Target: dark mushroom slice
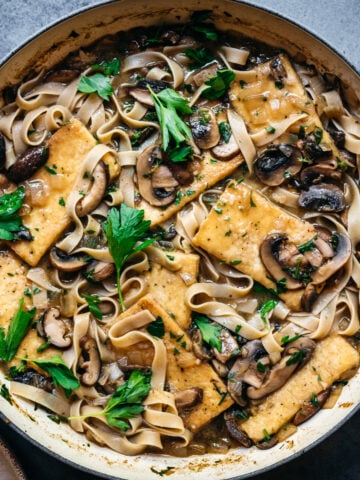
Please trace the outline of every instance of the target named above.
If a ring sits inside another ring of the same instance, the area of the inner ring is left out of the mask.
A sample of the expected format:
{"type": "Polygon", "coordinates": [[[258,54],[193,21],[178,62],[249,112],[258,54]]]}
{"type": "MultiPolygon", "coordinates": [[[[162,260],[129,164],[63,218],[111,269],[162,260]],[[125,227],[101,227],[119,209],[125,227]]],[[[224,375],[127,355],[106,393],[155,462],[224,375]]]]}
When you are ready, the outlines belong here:
{"type": "Polygon", "coordinates": [[[152,106],[154,105],[150,91],[148,87],[149,87],[155,92],[153,93],[158,93],[165,89],[170,87],[171,85],[167,82],[155,80],[151,80],[143,79],[138,82],[134,87],[129,87],[129,95],[139,102],[148,106],[152,106]]]}
{"type": "Polygon", "coordinates": [[[166,206],[170,204],[175,200],[177,191],[178,183],[174,178],[169,168],[165,165],[159,165],[161,159],[159,159],[160,152],[158,145],[152,145],[148,147],[139,155],[136,166],[137,182],[140,194],[147,202],[154,206],[166,206]]]}
{"type": "Polygon", "coordinates": [[[91,183],[88,191],[86,192],[84,197],[79,200],[75,208],[77,216],[82,217],[92,212],[100,203],[106,192],[108,184],[108,170],[104,163],[105,162],[100,161],[95,167],[92,173],[91,178],[91,183]]]}
{"type": "Polygon", "coordinates": [[[251,439],[246,435],[246,433],[241,430],[241,420],[236,415],[236,410],[232,409],[225,412],[224,415],[225,424],[231,438],[232,438],[244,447],[249,448],[251,447],[252,443],[251,439]]]}
{"type": "Polygon", "coordinates": [[[270,145],[258,158],[254,164],[254,172],[261,182],[269,186],[279,186],[289,178],[297,174],[302,169],[302,163],[300,159],[302,155],[301,151],[297,148],[291,145],[285,144],[281,144],[277,145],[270,145]]]}
{"type": "Polygon", "coordinates": [[[32,176],[35,172],[45,164],[48,158],[49,154],[48,148],[43,145],[32,147],[27,149],[24,153],[20,155],[12,166],[7,170],[6,175],[10,180],[16,183],[19,183],[26,180],[32,176]]]}
{"type": "Polygon", "coordinates": [[[81,372],[80,379],[83,384],[87,386],[92,386],[96,383],[100,376],[101,370],[101,364],[100,355],[97,346],[96,341],[92,338],[87,336],[83,336],[80,340],[81,355],[79,360],[78,367],[81,372]]]}
{"type": "Polygon", "coordinates": [[[239,345],[235,338],[226,328],[222,328],[221,331],[220,337],[222,349],[220,353],[217,349],[213,349],[214,357],[220,362],[224,364],[229,360],[234,357],[240,353],[239,345]]]}
{"type": "Polygon", "coordinates": [[[267,371],[266,367],[262,372],[258,368],[258,362],[261,362],[265,366],[268,362],[268,358],[262,344],[258,339],[253,341],[249,342],[242,348],[241,353],[242,357],[238,358],[233,365],[228,375],[227,389],[229,394],[236,403],[241,406],[245,406],[248,401],[245,392],[248,385],[254,385],[258,387],[261,385],[267,371]]]}
{"type": "Polygon", "coordinates": [[[194,355],[201,360],[209,361],[212,357],[212,353],[206,346],[203,341],[203,339],[201,333],[199,329],[194,329],[191,333],[192,347],[194,355]]]}
{"type": "Polygon", "coordinates": [[[74,272],[79,270],[88,264],[83,256],[74,254],[75,255],[69,255],[60,249],[56,247],[52,247],[49,254],[49,258],[51,265],[61,271],[68,272],[74,272]]]}
{"type": "Polygon", "coordinates": [[[269,449],[276,445],[278,443],[278,439],[277,435],[273,435],[269,438],[267,438],[262,441],[255,443],[255,445],[258,449],[263,450],[269,449]]]}
{"type": "Polygon", "coordinates": [[[204,107],[200,107],[197,111],[191,115],[189,121],[193,137],[195,142],[198,147],[204,150],[208,150],[215,146],[219,143],[220,139],[220,133],[216,118],[212,110],[208,108],[204,107]]]}
{"type": "Polygon", "coordinates": [[[287,236],[280,233],[276,233],[269,235],[265,238],[260,247],[260,255],[262,262],[274,280],[277,282],[285,278],[286,282],[286,288],[290,290],[297,289],[302,287],[302,283],[295,279],[284,270],[284,265],[280,264],[278,259],[279,251],[287,240],[287,236]]]}
{"type": "Polygon", "coordinates": [[[311,160],[316,161],[320,159],[328,158],[333,156],[333,152],[330,146],[326,144],[318,144],[315,138],[314,134],[309,134],[306,138],[297,142],[297,146],[302,150],[307,157],[310,157],[311,160]]]}
{"type": "Polygon", "coordinates": [[[219,65],[216,61],[213,62],[208,64],[198,70],[188,77],[187,82],[191,84],[195,84],[195,86],[199,87],[205,83],[205,81],[209,80],[211,78],[216,76],[219,65]]]}
{"type": "Polygon", "coordinates": [[[330,260],[319,267],[316,271],[311,274],[311,281],[314,285],[318,285],[324,282],[330,278],[334,273],[338,271],[344,266],[351,256],[352,250],[351,242],[350,238],[343,234],[337,233],[339,232],[334,232],[332,236],[334,242],[336,246],[336,251],[334,256],[330,260]]]}
{"type": "Polygon", "coordinates": [[[300,369],[310,358],[315,348],[315,342],[307,337],[301,337],[287,345],[284,351],[281,359],[269,372],[264,381],[259,388],[257,388],[250,386],[246,391],[246,395],[252,400],[259,400],[282,387],[293,373],[296,370],[300,369]]]}
{"type": "Polygon", "coordinates": [[[301,298],[301,305],[302,307],[305,312],[310,312],[318,296],[322,289],[317,288],[313,283],[308,283],[301,298]]]}
{"type": "Polygon", "coordinates": [[[42,330],[48,342],[54,346],[58,348],[64,349],[69,347],[72,343],[71,332],[69,328],[69,324],[64,321],[60,316],[60,311],[57,307],[52,307],[45,310],[42,320],[42,330]]]}
{"type": "Polygon", "coordinates": [[[5,168],[6,160],[6,146],[4,136],[0,131],[0,170],[1,170],[5,168]]]}
{"type": "Polygon", "coordinates": [[[329,162],[327,163],[321,163],[310,166],[303,169],[300,175],[300,179],[302,183],[305,187],[312,185],[321,183],[329,181],[340,181],[342,177],[342,172],[337,169],[337,164],[334,162],[329,162]]]}
{"type": "Polygon", "coordinates": [[[115,271],[115,267],[114,263],[98,261],[94,261],[89,264],[85,272],[85,276],[88,280],[96,282],[100,282],[110,277],[115,271]]]}
{"type": "Polygon", "coordinates": [[[297,426],[303,423],[309,419],[319,411],[323,406],[329,397],[331,392],[330,388],[324,390],[317,395],[313,396],[311,400],[304,402],[302,406],[293,419],[293,424],[297,426]]]}
{"type": "Polygon", "coordinates": [[[176,392],[174,394],[175,404],[178,409],[190,408],[201,402],[203,397],[203,389],[196,387],[176,392]]]}
{"type": "Polygon", "coordinates": [[[287,72],[285,68],[282,63],[281,58],[277,56],[270,63],[270,73],[272,77],[275,81],[282,81],[287,78],[287,72]]]}
{"type": "Polygon", "coordinates": [[[215,359],[212,359],[211,362],[212,365],[217,374],[222,378],[226,378],[229,373],[229,369],[227,366],[215,359]]]}
{"type": "Polygon", "coordinates": [[[219,160],[226,161],[231,159],[240,153],[240,150],[238,145],[233,134],[232,133],[228,142],[221,142],[211,149],[211,152],[214,157],[219,160]]]}
{"type": "Polygon", "coordinates": [[[41,374],[33,369],[26,369],[25,371],[17,374],[11,377],[13,381],[33,386],[40,389],[50,393],[54,390],[54,385],[52,379],[48,377],[41,374]]]}

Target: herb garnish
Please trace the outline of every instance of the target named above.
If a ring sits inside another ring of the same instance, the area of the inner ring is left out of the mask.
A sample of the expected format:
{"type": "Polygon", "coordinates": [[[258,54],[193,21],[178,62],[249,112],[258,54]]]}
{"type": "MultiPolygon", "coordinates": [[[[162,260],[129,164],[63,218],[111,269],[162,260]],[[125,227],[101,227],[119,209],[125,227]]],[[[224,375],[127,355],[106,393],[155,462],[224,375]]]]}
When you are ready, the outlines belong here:
{"type": "Polygon", "coordinates": [[[311,400],[312,405],[316,408],[318,408],[320,406],[319,403],[317,396],[315,393],[312,393],[311,400]]]}
{"type": "Polygon", "coordinates": [[[189,21],[189,27],[195,32],[201,33],[204,37],[208,40],[216,41],[218,38],[218,34],[213,24],[211,23],[205,23],[209,18],[211,14],[211,10],[207,10],[203,11],[199,11],[195,12],[191,15],[190,23],[189,21]]]}
{"type": "Polygon", "coordinates": [[[100,298],[96,295],[88,295],[84,294],[83,297],[86,301],[89,307],[89,310],[92,315],[96,318],[102,321],[103,315],[101,310],[98,306],[99,302],[100,304],[101,302],[100,298]]]}
{"type": "Polygon", "coordinates": [[[235,72],[231,70],[227,69],[221,69],[223,70],[218,70],[216,76],[209,79],[209,80],[205,81],[205,85],[209,86],[202,92],[202,96],[210,100],[217,99],[221,97],[226,93],[229,88],[230,84],[234,81],[235,77],[235,72]]]}
{"type": "Polygon", "coordinates": [[[229,123],[225,121],[221,122],[218,125],[221,138],[225,143],[228,143],[230,140],[232,133],[229,123]]]}
{"type": "Polygon", "coordinates": [[[261,307],[259,310],[260,316],[266,327],[267,325],[268,327],[268,321],[266,315],[268,313],[272,311],[276,306],[278,302],[279,301],[275,300],[271,299],[271,300],[266,301],[261,307]]]}
{"type": "Polygon", "coordinates": [[[17,212],[22,207],[25,196],[25,190],[24,186],[20,186],[18,189],[11,193],[5,194],[0,197],[0,239],[9,241],[16,240],[18,232],[27,231],[26,227],[23,226],[21,218],[17,212]]]}
{"type": "Polygon", "coordinates": [[[156,94],[148,84],[148,88],[151,93],[161,130],[162,138],[162,148],[167,153],[171,160],[177,162],[186,160],[192,153],[192,148],[186,143],[192,139],[191,131],[188,125],[182,119],[178,114],[191,114],[192,110],[187,100],[174,90],[169,88],[163,90],[156,94]]]}
{"type": "Polygon", "coordinates": [[[4,383],[1,387],[0,391],[0,395],[6,400],[8,401],[10,405],[12,405],[12,401],[10,393],[6,385],[4,383]]]}
{"type": "Polygon", "coordinates": [[[191,64],[194,69],[198,69],[211,62],[215,59],[213,55],[210,51],[205,48],[197,49],[191,48],[187,48],[184,50],[184,54],[193,62],[191,64]]]}
{"type": "Polygon", "coordinates": [[[50,375],[53,381],[55,386],[59,385],[63,388],[65,393],[66,397],[69,397],[74,389],[80,388],[80,383],[73,373],[67,366],[60,355],[56,355],[48,359],[43,360],[39,359],[29,359],[25,358],[17,357],[23,361],[32,363],[39,367],[42,370],[50,375]]]}
{"type": "Polygon", "coordinates": [[[287,367],[288,366],[293,364],[302,362],[303,361],[305,357],[305,353],[304,350],[300,350],[298,351],[297,351],[292,354],[291,355],[286,362],[287,367]]]}
{"type": "Polygon", "coordinates": [[[150,470],[154,473],[159,475],[162,476],[166,475],[168,472],[175,469],[175,467],[169,466],[164,469],[160,470],[156,470],[155,467],[151,467],[150,470]]]}
{"type": "Polygon", "coordinates": [[[290,337],[288,336],[283,337],[281,340],[281,344],[284,345],[292,342],[303,336],[300,334],[290,337]]]}
{"type": "Polygon", "coordinates": [[[321,143],[323,136],[323,132],[322,128],[318,127],[316,127],[314,131],[314,135],[316,144],[319,145],[321,143]]]}
{"type": "Polygon", "coordinates": [[[316,234],[314,238],[298,246],[297,247],[297,248],[301,254],[306,253],[304,252],[312,250],[316,247],[315,246],[314,240],[318,239],[316,234]]]}
{"type": "Polygon", "coordinates": [[[18,309],[10,324],[7,335],[5,335],[5,331],[3,327],[0,328],[0,360],[11,361],[14,357],[21,342],[26,334],[35,315],[36,310],[35,307],[28,311],[23,310],[24,298],[21,298],[18,309]]]}
{"type": "Polygon", "coordinates": [[[210,321],[207,317],[200,315],[196,315],[194,318],[194,322],[200,330],[203,340],[213,348],[216,348],[220,353],[222,350],[221,331],[221,327],[219,324],[210,322],[210,321]]]}
{"type": "Polygon", "coordinates": [[[148,234],[151,222],[148,220],[144,220],[144,211],[131,208],[122,203],[119,209],[113,207],[109,212],[105,224],[105,232],[108,242],[110,253],[113,257],[116,269],[118,295],[122,311],[126,311],[121,289],[120,277],[123,266],[129,257],[135,253],[140,251],[152,244],[155,239],[150,239],[143,241],[148,234]],[[136,246],[136,243],[141,241],[143,242],[136,246]]]}
{"type": "Polygon", "coordinates": [[[159,315],[155,320],[148,325],[146,329],[151,335],[156,337],[161,338],[163,337],[165,333],[165,329],[163,320],[159,315]]]}
{"type": "Polygon", "coordinates": [[[88,76],[82,76],[79,83],[78,87],[78,91],[85,93],[95,93],[103,99],[108,101],[110,96],[113,92],[113,89],[110,76],[117,75],[120,69],[120,60],[115,59],[110,62],[104,61],[98,65],[94,65],[91,67],[95,70],[102,70],[103,73],[98,72],[92,75],[88,76]]]}
{"type": "Polygon", "coordinates": [[[151,386],[151,373],[143,373],[139,370],[134,370],[126,382],[124,383],[114,392],[103,410],[99,412],[82,416],[69,417],[69,420],[76,419],[81,419],[105,415],[108,424],[121,430],[126,432],[130,427],[126,420],[135,417],[143,412],[144,408],[141,404],[150,392],[151,386]]]}

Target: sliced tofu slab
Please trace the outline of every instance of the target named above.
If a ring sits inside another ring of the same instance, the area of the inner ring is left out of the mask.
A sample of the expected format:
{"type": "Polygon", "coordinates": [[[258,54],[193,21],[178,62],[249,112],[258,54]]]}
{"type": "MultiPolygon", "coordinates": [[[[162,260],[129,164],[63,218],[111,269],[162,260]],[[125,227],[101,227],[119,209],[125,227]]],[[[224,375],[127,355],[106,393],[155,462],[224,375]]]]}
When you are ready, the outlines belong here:
{"type": "MultiPolygon", "coordinates": [[[[83,125],[80,121],[74,119],[68,124],[57,131],[51,138],[48,145],[49,151],[49,157],[46,165],[33,175],[30,181],[44,182],[45,188],[44,198],[40,205],[34,205],[29,214],[22,217],[24,225],[29,228],[33,238],[32,242],[21,241],[11,244],[11,248],[24,260],[31,266],[36,266],[41,258],[52,244],[58,239],[61,234],[70,224],[70,218],[64,205],[77,180],[78,170],[87,153],[93,148],[96,143],[94,138],[83,125]]],[[[31,198],[26,198],[25,203],[32,204],[31,198]]]]}
{"type": "Polygon", "coordinates": [[[348,377],[349,372],[359,367],[359,353],[340,335],[328,337],[318,343],[311,359],[299,372],[292,376],[282,388],[270,395],[258,406],[252,409],[252,416],[241,425],[242,430],[255,442],[264,440],[264,430],[271,435],[276,433],[282,426],[291,421],[294,416],[302,406],[303,402],[311,400],[312,396],[317,394],[329,387],[335,382],[348,377]]]}
{"type": "MultiPolygon", "coordinates": [[[[166,380],[168,389],[172,392],[184,390],[195,387],[202,389],[203,393],[202,401],[196,405],[180,413],[186,427],[195,433],[217,416],[231,406],[233,402],[226,392],[226,387],[218,375],[208,364],[202,363],[195,356],[192,351],[191,340],[186,333],[151,296],[147,295],[120,316],[119,320],[143,310],[148,310],[156,317],[160,316],[164,322],[165,334],[163,340],[167,350],[167,371],[166,380]]],[[[133,346],[125,353],[131,357],[139,364],[151,365],[151,352],[147,351],[143,341],[139,344],[133,346]]]]}
{"type": "Polygon", "coordinates": [[[229,92],[232,106],[245,121],[248,131],[253,137],[255,144],[266,145],[278,137],[277,124],[295,115],[307,114],[302,118],[290,125],[286,132],[298,133],[300,126],[304,129],[305,135],[313,132],[317,127],[322,129],[322,143],[326,144],[332,148],[335,157],[340,157],[339,152],[328,132],[324,128],[319,117],[316,112],[314,104],[307,94],[297,74],[286,55],[282,54],[273,59],[253,68],[254,75],[245,82],[236,81],[232,83],[229,92]],[[276,72],[279,72],[279,79],[276,78],[276,72]]]}
{"type": "MultiPolygon", "coordinates": [[[[24,225],[28,227],[33,237],[33,241],[18,241],[10,244],[11,248],[25,261],[32,266],[36,266],[49,247],[53,244],[70,224],[71,220],[66,211],[65,205],[69,195],[73,189],[77,180],[79,168],[88,153],[96,144],[96,140],[79,120],[72,119],[68,124],[58,130],[50,139],[48,144],[49,152],[49,157],[45,166],[35,173],[27,182],[38,182],[44,185],[42,198],[34,203],[28,194],[24,201],[31,206],[31,211],[26,215],[22,217],[24,225]]],[[[111,155],[106,154],[103,159],[108,166],[110,179],[119,174],[119,167],[111,155]]]]}
{"type": "MultiPolygon", "coordinates": [[[[314,238],[315,232],[313,225],[290,214],[273,204],[262,195],[244,183],[232,182],[225,190],[205,221],[201,225],[199,230],[193,240],[194,244],[227,263],[232,265],[241,272],[251,276],[255,280],[268,288],[276,288],[275,283],[269,278],[269,274],[264,266],[259,253],[260,247],[266,236],[275,232],[285,233],[288,237],[289,241],[299,245],[314,238]]],[[[292,310],[300,310],[300,302],[303,289],[286,292],[280,296],[292,310]]]]}
{"type": "Polygon", "coordinates": [[[204,151],[201,159],[199,162],[199,166],[196,172],[194,181],[187,186],[179,189],[176,199],[172,204],[165,208],[152,206],[143,199],[136,207],[144,210],[146,219],[151,220],[153,226],[160,224],[171,217],[180,210],[188,203],[196,198],[204,191],[229,175],[243,162],[243,157],[238,155],[228,161],[221,161],[214,158],[209,151],[204,151]]]}
{"type": "Polygon", "coordinates": [[[185,254],[181,252],[170,252],[168,257],[172,258],[174,262],[182,266],[178,269],[172,271],[154,262],[150,271],[145,273],[145,280],[148,288],[147,293],[151,294],[166,311],[178,324],[184,330],[189,327],[191,320],[191,309],[184,303],[185,294],[189,286],[195,283],[199,267],[199,256],[192,254],[185,254]]]}

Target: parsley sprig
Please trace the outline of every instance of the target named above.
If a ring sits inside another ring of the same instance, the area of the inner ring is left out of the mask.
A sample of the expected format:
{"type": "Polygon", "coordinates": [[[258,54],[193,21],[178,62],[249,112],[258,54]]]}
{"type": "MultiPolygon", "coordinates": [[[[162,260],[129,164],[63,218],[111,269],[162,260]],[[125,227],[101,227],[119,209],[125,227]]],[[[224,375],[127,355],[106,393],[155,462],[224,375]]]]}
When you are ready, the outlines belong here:
{"type": "Polygon", "coordinates": [[[11,361],[14,357],[21,342],[25,336],[35,315],[36,310],[35,307],[27,311],[23,309],[24,302],[24,298],[21,298],[17,311],[11,322],[6,335],[4,328],[0,326],[0,360],[11,361]]]}
{"type": "Polygon", "coordinates": [[[100,320],[102,320],[103,316],[102,312],[98,305],[100,302],[101,304],[101,299],[96,295],[91,295],[83,294],[83,297],[86,301],[89,307],[89,310],[92,315],[96,318],[100,320]]]}
{"type": "Polygon", "coordinates": [[[205,81],[205,85],[209,86],[202,92],[202,96],[210,100],[218,99],[224,95],[228,91],[230,84],[234,81],[235,77],[235,72],[229,69],[221,69],[223,70],[218,70],[216,76],[209,79],[209,80],[205,81]]]}
{"type": "Polygon", "coordinates": [[[17,239],[17,233],[27,230],[23,225],[21,218],[17,212],[22,207],[25,196],[25,190],[24,186],[20,186],[18,189],[11,193],[5,194],[0,197],[0,239],[11,241],[17,239]]]}
{"type": "Polygon", "coordinates": [[[80,383],[73,373],[67,366],[60,355],[56,355],[50,358],[42,360],[40,359],[29,359],[20,357],[16,357],[24,362],[28,362],[32,363],[51,376],[52,379],[55,386],[58,385],[63,388],[66,396],[69,397],[74,389],[80,388],[80,383]]]}
{"type": "Polygon", "coordinates": [[[92,68],[97,71],[95,74],[87,76],[82,76],[78,85],[78,91],[85,93],[95,93],[103,99],[108,101],[113,92],[112,81],[111,77],[118,74],[120,69],[120,60],[114,59],[110,62],[104,61],[99,64],[93,65],[92,68]]]}
{"type": "Polygon", "coordinates": [[[215,348],[220,352],[222,351],[221,330],[221,325],[211,322],[206,316],[198,315],[194,317],[194,322],[200,330],[203,340],[213,348],[215,348]]]}
{"type": "Polygon", "coordinates": [[[121,204],[120,209],[113,208],[109,211],[105,225],[105,232],[108,242],[110,253],[113,257],[116,269],[118,295],[122,311],[126,311],[122,293],[120,281],[120,277],[122,269],[125,263],[131,255],[142,250],[150,245],[154,242],[154,238],[144,240],[148,235],[151,222],[144,219],[144,211],[131,208],[125,204],[121,204]]]}
{"type": "Polygon", "coordinates": [[[148,86],[149,91],[151,93],[161,130],[162,138],[162,145],[163,149],[173,161],[177,162],[185,160],[188,156],[192,154],[192,149],[187,143],[193,138],[189,127],[180,116],[180,114],[191,114],[192,110],[187,100],[174,90],[169,88],[163,90],[157,94],[148,86]]]}
{"type": "Polygon", "coordinates": [[[141,404],[150,392],[151,386],[151,373],[144,373],[140,370],[134,370],[126,382],[117,388],[102,411],[88,415],[69,417],[69,420],[80,419],[105,415],[108,424],[121,430],[125,431],[130,428],[129,424],[126,420],[135,417],[143,412],[144,408],[141,404]]]}

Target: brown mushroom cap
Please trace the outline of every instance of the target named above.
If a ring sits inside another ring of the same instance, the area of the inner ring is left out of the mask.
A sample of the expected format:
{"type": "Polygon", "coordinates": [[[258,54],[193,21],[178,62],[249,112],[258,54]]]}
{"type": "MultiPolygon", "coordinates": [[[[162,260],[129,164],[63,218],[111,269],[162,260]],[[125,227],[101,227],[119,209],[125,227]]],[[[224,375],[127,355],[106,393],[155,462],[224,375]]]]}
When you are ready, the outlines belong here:
{"type": "Polygon", "coordinates": [[[320,212],[341,212],[346,208],[345,199],[343,191],[337,186],[333,184],[321,183],[322,184],[313,185],[306,191],[302,192],[299,197],[299,206],[307,210],[314,210],[320,212]]]}
{"type": "Polygon", "coordinates": [[[216,118],[213,112],[210,108],[200,107],[195,113],[191,115],[189,121],[193,137],[196,144],[199,148],[207,150],[210,149],[218,144],[220,140],[220,133],[216,118]]]}
{"type": "Polygon", "coordinates": [[[299,160],[302,156],[301,151],[292,145],[282,144],[277,145],[270,145],[257,159],[254,164],[254,172],[261,182],[270,186],[277,186],[285,182],[287,175],[292,176],[298,173],[302,167],[302,162],[299,160]]]}
{"type": "Polygon", "coordinates": [[[303,423],[309,419],[322,408],[325,403],[329,397],[331,392],[330,388],[324,390],[317,395],[315,399],[307,401],[305,401],[299,411],[295,415],[293,421],[294,425],[298,426],[303,423]]]}
{"type": "Polygon", "coordinates": [[[92,182],[88,191],[86,192],[84,197],[79,200],[76,206],[76,213],[80,218],[92,212],[99,204],[104,196],[105,195],[108,183],[108,171],[103,161],[99,161],[93,171],[91,176],[92,178],[92,182]]]}
{"type": "Polygon", "coordinates": [[[14,164],[10,167],[6,173],[8,179],[16,183],[24,181],[31,177],[37,170],[45,164],[48,158],[49,154],[48,148],[43,145],[31,147],[18,157],[14,164]]]}
{"type": "Polygon", "coordinates": [[[345,235],[341,234],[337,232],[333,232],[333,237],[337,243],[336,252],[332,259],[318,268],[315,272],[311,274],[311,282],[315,285],[321,284],[331,277],[334,273],[344,266],[350,257],[352,252],[351,243],[350,238],[345,235]]]}
{"type": "Polygon", "coordinates": [[[87,261],[82,256],[78,255],[68,255],[60,249],[54,246],[50,251],[49,256],[50,263],[56,268],[62,271],[67,272],[74,272],[79,270],[87,265],[87,261]]]}
{"type": "Polygon", "coordinates": [[[189,408],[194,406],[202,401],[203,395],[203,389],[196,387],[188,389],[176,392],[175,391],[174,397],[176,406],[178,409],[189,408]]]}
{"type": "Polygon", "coordinates": [[[214,157],[219,160],[226,161],[231,159],[240,153],[240,150],[238,145],[233,134],[232,133],[228,142],[221,142],[211,149],[211,152],[214,157]]]}
{"type": "Polygon", "coordinates": [[[58,308],[52,307],[44,311],[44,314],[42,320],[42,331],[48,342],[58,348],[68,348],[72,343],[72,339],[69,335],[69,330],[66,325],[64,321],[60,317],[60,312],[58,308]]]}
{"type": "Polygon", "coordinates": [[[100,282],[110,277],[115,271],[115,267],[114,263],[98,261],[94,261],[89,264],[86,270],[85,275],[88,280],[96,282],[100,282]]]}
{"type": "Polygon", "coordinates": [[[251,447],[252,443],[251,439],[246,435],[246,433],[241,430],[241,420],[237,418],[235,409],[232,409],[225,412],[224,415],[225,424],[230,436],[241,445],[247,448],[251,447]]]}
{"type": "Polygon", "coordinates": [[[81,338],[79,343],[82,350],[78,366],[84,373],[81,374],[80,379],[83,384],[87,386],[92,386],[96,383],[100,376],[101,370],[101,361],[99,352],[97,346],[96,342],[93,338],[86,336],[81,338]]]}
{"type": "Polygon", "coordinates": [[[287,241],[287,236],[283,234],[279,233],[274,233],[267,236],[262,243],[260,249],[260,256],[263,263],[266,268],[274,280],[277,282],[285,278],[286,280],[286,288],[291,290],[293,289],[297,289],[302,287],[302,283],[291,276],[285,271],[284,271],[283,267],[279,262],[277,256],[280,248],[283,243],[287,241]]]}
{"type": "Polygon", "coordinates": [[[159,165],[158,158],[160,154],[159,147],[156,145],[151,145],[144,150],[138,157],[136,168],[138,188],[141,196],[152,205],[157,206],[165,206],[175,201],[178,183],[173,176],[169,168],[164,165],[159,165]]]}

